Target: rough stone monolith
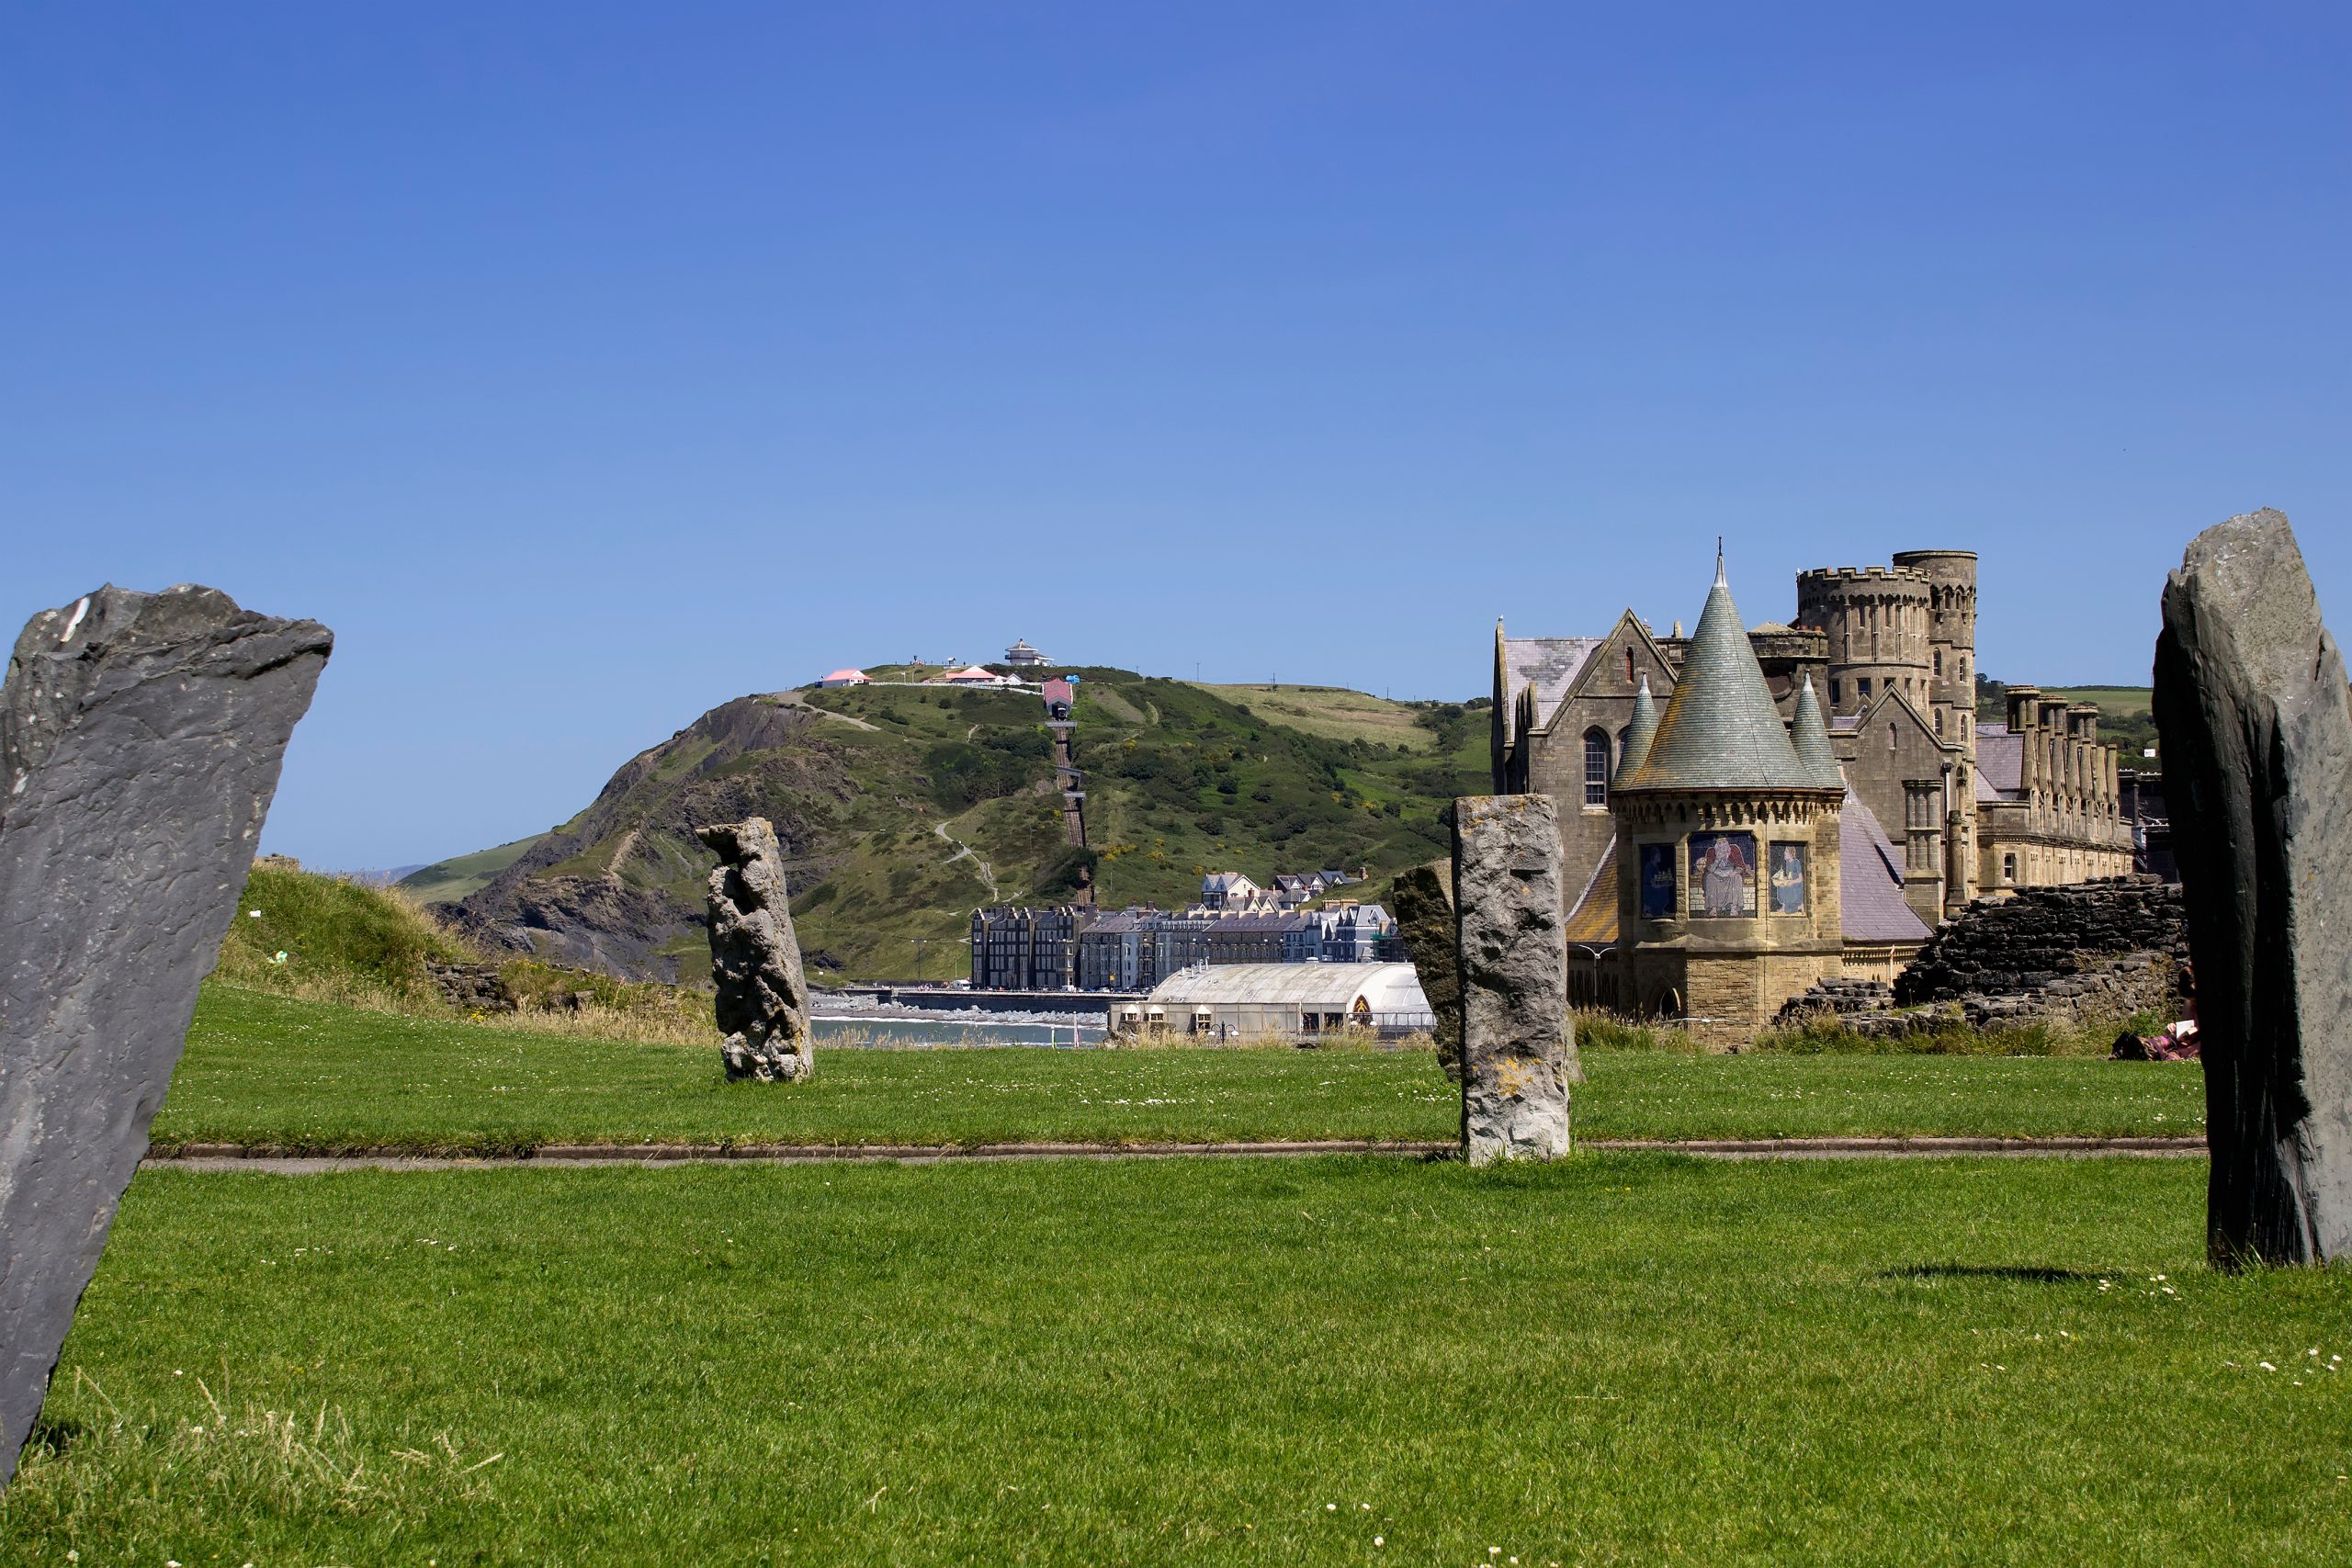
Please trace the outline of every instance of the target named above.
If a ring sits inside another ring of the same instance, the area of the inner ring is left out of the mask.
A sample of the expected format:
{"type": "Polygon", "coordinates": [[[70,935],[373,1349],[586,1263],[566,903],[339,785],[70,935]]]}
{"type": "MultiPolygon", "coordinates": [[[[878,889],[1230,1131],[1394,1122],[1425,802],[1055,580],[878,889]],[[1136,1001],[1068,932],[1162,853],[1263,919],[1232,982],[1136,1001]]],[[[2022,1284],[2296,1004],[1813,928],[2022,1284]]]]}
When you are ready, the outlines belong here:
{"type": "Polygon", "coordinates": [[[2319,1262],[2352,1255],[2352,691],[2286,516],[2270,509],[2233,518],[2198,536],[2164,592],[2153,701],[2184,896],[2208,1101],[2210,1256],[2216,1264],[2319,1262]]]}
{"type": "Polygon", "coordinates": [[[788,894],[781,851],[770,822],[756,816],[742,822],[698,828],[696,836],[721,858],[707,883],[708,930],[719,1029],[727,1035],[721,1053],[729,1078],[785,1082],[806,1081],[813,1073],[813,1046],[803,969],[788,907],[788,894]]]}
{"type": "Polygon", "coordinates": [[[1403,872],[1392,886],[1391,899],[1400,932],[1434,1018],[1433,1032],[1438,1064],[1449,1078],[1458,1081],[1461,1075],[1461,993],[1455,947],[1457,934],[1450,864],[1435,862],[1403,872]]]}
{"type": "Polygon", "coordinates": [[[0,1484],[9,1479],[37,1416],[76,1306],[97,1265],[118,1203],[140,1160],[190,1024],[200,981],[213,965],[247,874],[292,728],[307,709],[333,641],[325,626],[244,612],[217,591],[187,585],[151,594],[107,587],[31,620],[16,644],[0,697],[0,1484]]]}
{"type": "Polygon", "coordinates": [[[1464,1152],[1473,1166],[1501,1159],[1555,1158],[1569,1152],[1569,1085],[1580,1078],[1566,995],[1561,852],[1554,806],[1547,795],[1520,795],[1456,800],[1453,869],[1461,1025],[1464,1152]]]}

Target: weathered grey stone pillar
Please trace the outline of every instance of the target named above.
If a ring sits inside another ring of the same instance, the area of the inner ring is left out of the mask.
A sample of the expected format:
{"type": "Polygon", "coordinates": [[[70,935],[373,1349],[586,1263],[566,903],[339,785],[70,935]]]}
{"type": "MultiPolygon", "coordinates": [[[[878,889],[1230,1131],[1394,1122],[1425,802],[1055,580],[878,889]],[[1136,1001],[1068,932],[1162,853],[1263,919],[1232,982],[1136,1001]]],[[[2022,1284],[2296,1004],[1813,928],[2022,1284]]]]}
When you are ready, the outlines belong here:
{"type": "Polygon", "coordinates": [[[1461,1077],[1461,991],[1455,945],[1457,935],[1450,864],[1435,862],[1403,872],[1391,886],[1394,914],[1434,1019],[1433,1030],[1438,1065],[1450,1079],[1461,1077]]]}
{"type": "Polygon", "coordinates": [[[1473,1166],[1500,1159],[1558,1157],[1569,1151],[1569,1084],[1579,1079],[1566,996],[1561,852],[1555,809],[1547,795],[1521,795],[1456,800],[1453,862],[1461,1018],[1464,1150],[1473,1166]]]}
{"type": "Polygon", "coordinates": [[[698,828],[696,836],[721,858],[707,883],[709,940],[717,994],[717,1025],[727,1036],[721,1053],[729,1078],[805,1082],[813,1073],[813,1046],[803,970],[788,906],[788,893],[780,849],[770,822],[754,817],[741,823],[698,828]]]}
{"type": "Polygon", "coordinates": [[[2352,1256],[2352,694],[2338,648],[2323,626],[2315,593],[2285,515],[2267,510],[2233,518],[2199,536],[2166,584],[2154,670],[2154,715],[2161,735],[2166,797],[2183,883],[2208,1101],[2210,1255],[2216,1264],[2311,1262],[2352,1256]]]}
{"type": "Polygon", "coordinates": [[[12,1475],[65,1338],[184,1043],[202,977],[212,968],[246,876],[291,730],[307,708],[333,641],[324,626],[243,612],[222,593],[187,585],[148,595],[108,587],[30,620],[16,645],[0,698],[0,1483],[12,1475]]]}

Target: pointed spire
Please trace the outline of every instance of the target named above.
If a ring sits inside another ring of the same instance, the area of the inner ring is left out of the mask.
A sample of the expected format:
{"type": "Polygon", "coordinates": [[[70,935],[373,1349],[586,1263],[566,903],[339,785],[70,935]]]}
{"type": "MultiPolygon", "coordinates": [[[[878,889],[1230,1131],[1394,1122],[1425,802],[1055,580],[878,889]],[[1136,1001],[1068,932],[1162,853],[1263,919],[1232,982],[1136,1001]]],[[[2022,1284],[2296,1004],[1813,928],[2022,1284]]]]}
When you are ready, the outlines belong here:
{"type": "Polygon", "coordinates": [[[1685,655],[1683,665],[1640,768],[1619,787],[1625,789],[1825,789],[1832,786],[1797,756],[1731,595],[1719,557],[1718,573],[1685,655]]]}
{"type": "Polygon", "coordinates": [[[1650,690],[1646,671],[1641,675],[1634,701],[1633,716],[1624,740],[1619,767],[1611,787],[1622,787],[1639,769],[1649,752],[1658,725],[1658,710],[1650,690]]]}
{"type": "Polygon", "coordinates": [[[1809,671],[1799,692],[1791,732],[1792,745],[1801,761],[1824,787],[1844,788],[1844,780],[1831,746],[1824,713],[1809,671]]]}

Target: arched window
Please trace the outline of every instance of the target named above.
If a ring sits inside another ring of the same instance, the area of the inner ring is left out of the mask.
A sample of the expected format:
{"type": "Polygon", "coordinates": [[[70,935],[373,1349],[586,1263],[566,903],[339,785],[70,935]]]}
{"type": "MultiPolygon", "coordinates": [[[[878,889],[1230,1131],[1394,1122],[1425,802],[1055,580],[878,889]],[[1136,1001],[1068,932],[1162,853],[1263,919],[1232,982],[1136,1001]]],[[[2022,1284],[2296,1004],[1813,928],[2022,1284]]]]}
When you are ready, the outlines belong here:
{"type": "Polygon", "coordinates": [[[1606,732],[1596,727],[1587,731],[1584,739],[1585,805],[1589,807],[1606,807],[1610,770],[1611,746],[1606,732]]]}
{"type": "Polygon", "coordinates": [[[1935,727],[1936,732],[1940,739],[1944,733],[1944,711],[1939,706],[1935,711],[1935,727]]]}
{"type": "Polygon", "coordinates": [[[1888,730],[1890,752],[1894,752],[1899,750],[1899,737],[1896,723],[1890,721],[1888,730]]]}
{"type": "Polygon", "coordinates": [[[1625,678],[1629,684],[1634,682],[1636,676],[1634,652],[1629,645],[1624,650],[1625,678]]]}

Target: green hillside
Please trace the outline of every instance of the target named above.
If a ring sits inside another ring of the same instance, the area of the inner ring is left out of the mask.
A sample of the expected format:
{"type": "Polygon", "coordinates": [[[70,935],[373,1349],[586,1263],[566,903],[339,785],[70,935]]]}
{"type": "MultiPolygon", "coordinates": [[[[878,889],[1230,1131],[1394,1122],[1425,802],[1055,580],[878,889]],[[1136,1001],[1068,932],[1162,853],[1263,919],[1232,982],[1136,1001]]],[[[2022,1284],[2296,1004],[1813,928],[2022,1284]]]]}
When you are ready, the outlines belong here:
{"type": "Polygon", "coordinates": [[[399,886],[413,896],[425,902],[456,901],[481,888],[547,837],[543,834],[435,863],[402,879],[399,886]]]}
{"type": "MultiPolygon", "coordinates": [[[[2071,703],[2088,703],[2100,708],[2100,739],[2120,749],[2126,767],[2141,763],[2143,750],[2159,745],[2151,710],[2152,689],[2145,686],[2098,687],[2043,687],[2043,694],[2071,703]]],[[[1981,678],[1977,681],[1979,723],[1996,724],[2006,722],[2006,683],[1981,678]]]]}
{"type": "MultiPolygon", "coordinates": [[[[1087,776],[1089,851],[1066,845],[1040,702],[1033,694],[885,685],[745,697],[719,707],[628,763],[578,818],[535,842],[455,907],[458,925],[475,940],[635,978],[687,978],[705,960],[702,880],[713,861],[690,833],[695,824],[768,816],[788,851],[801,944],[817,976],[950,978],[967,972],[967,915],[981,902],[1067,900],[1091,863],[1099,903],[1187,904],[1206,869],[1237,869],[1262,880],[1278,872],[1339,866],[1381,875],[1446,852],[1450,799],[1487,789],[1487,745],[1484,705],[1390,704],[1358,694],[1317,693],[1303,715],[1296,691],[1222,690],[1110,669],[1081,669],[1075,759],[1087,776]]],[[[457,861],[417,873],[411,885],[446,884],[469,873],[457,861]]]]}

